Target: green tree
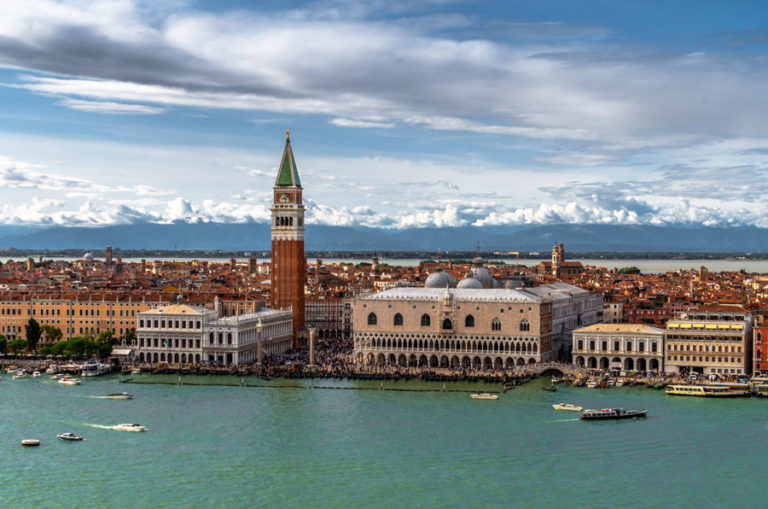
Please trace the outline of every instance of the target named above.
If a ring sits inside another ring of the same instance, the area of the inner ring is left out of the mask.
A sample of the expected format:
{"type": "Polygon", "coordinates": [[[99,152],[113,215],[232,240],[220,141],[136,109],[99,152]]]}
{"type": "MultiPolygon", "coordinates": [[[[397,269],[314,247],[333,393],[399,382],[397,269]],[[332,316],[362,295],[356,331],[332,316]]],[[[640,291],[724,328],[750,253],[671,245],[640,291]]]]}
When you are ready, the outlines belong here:
{"type": "Polygon", "coordinates": [[[132,343],[130,342],[136,339],[136,332],[135,328],[128,328],[125,333],[124,338],[128,344],[132,343]]]}
{"type": "Polygon", "coordinates": [[[37,349],[37,345],[41,336],[41,328],[38,322],[34,318],[30,318],[25,328],[26,336],[27,346],[30,351],[33,351],[37,349]]]}
{"type": "Polygon", "coordinates": [[[86,357],[92,349],[93,342],[84,337],[77,336],[70,339],[65,343],[64,355],[70,358],[80,359],[86,357]]]}
{"type": "Polygon", "coordinates": [[[51,346],[52,354],[52,355],[59,356],[65,355],[66,350],[67,346],[67,341],[60,341],[51,346]]]}
{"type": "Polygon", "coordinates": [[[8,342],[6,336],[2,335],[0,335],[0,353],[5,354],[7,353],[8,347],[8,342]]]}
{"type": "Polygon", "coordinates": [[[8,347],[14,355],[17,355],[23,351],[27,346],[27,341],[20,339],[16,339],[8,342],[8,347]]]}
{"type": "Polygon", "coordinates": [[[50,325],[41,325],[41,330],[42,334],[48,343],[55,343],[61,340],[63,334],[60,328],[50,325]]]}
{"type": "Polygon", "coordinates": [[[96,352],[98,357],[103,359],[108,357],[111,353],[113,345],[119,341],[110,330],[106,331],[102,331],[97,338],[96,343],[96,352]]]}
{"type": "Polygon", "coordinates": [[[641,271],[638,267],[634,266],[630,266],[628,267],[623,267],[618,270],[618,274],[639,274],[642,272],[641,271]]]}

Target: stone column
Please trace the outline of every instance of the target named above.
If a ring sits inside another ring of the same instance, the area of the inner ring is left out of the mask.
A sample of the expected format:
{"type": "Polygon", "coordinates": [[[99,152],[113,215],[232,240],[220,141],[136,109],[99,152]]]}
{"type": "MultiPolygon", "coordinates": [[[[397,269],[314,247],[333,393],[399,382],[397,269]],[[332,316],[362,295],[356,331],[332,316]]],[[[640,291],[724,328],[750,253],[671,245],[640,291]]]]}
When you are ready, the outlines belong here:
{"type": "Polygon", "coordinates": [[[257,333],[257,361],[260,366],[262,364],[263,356],[262,336],[263,328],[263,324],[260,318],[257,323],[256,329],[257,333]]]}
{"type": "Polygon", "coordinates": [[[308,328],[309,332],[309,366],[314,366],[314,348],[316,331],[316,327],[310,324],[308,328]]]}

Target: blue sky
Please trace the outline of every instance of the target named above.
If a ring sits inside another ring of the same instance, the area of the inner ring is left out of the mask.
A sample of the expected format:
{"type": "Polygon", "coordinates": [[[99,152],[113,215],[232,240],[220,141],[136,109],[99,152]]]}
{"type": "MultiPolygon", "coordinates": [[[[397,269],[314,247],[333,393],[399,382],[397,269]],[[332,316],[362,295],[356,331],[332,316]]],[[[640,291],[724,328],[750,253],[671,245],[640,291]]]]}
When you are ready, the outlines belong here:
{"type": "Polygon", "coordinates": [[[266,221],[285,129],[290,129],[308,206],[308,223],[403,227],[567,223],[741,225],[768,226],[766,163],[768,159],[768,10],[763,2],[637,1],[345,1],[279,2],[154,0],[10,0],[3,3],[0,32],[0,223],[94,225],[140,222],[203,221],[234,222],[266,221]]]}

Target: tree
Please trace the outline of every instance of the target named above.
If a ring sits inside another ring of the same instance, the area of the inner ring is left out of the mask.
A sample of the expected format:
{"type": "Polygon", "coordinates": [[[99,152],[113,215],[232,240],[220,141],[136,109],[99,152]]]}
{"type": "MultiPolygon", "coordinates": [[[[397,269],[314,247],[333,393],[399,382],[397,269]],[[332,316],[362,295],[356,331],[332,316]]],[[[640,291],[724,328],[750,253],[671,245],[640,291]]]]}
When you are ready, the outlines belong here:
{"type": "Polygon", "coordinates": [[[31,351],[36,350],[39,340],[41,336],[41,328],[38,322],[34,318],[30,318],[27,325],[25,326],[27,347],[31,351]]]}
{"type": "Polygon", "coordinates": [[[12,351],[14,355],[17,355],[23,351],[27,346],[27,341],[20,339],[16,339],[8,342],[8,348],[12,351]]]}
{"type": "Polygon", "coordinates": [[[93,342],[84,337],[74,337],[65,342],[64,355],[71,358],[83,358],[93,350],[93,342]]]}
{"type": "Polygon", "coordinates": [[[114,335],[111,331],[107,330],[101,332],[98,337],[96,341],[96,352],[99,358],[107,358],[111,353],[113,345],[120,341],[114,335]]]}
{"type": "Polygon", "coordinates": [[[50,325],[41,325],[41,331],[44,336],[47,343],[55,343],[61,340],[63,334],[60,328],[50,325]]]}
{"type": "Polygon", "coordinates": [[[8,345],[7,339],[6,336],[0,334],[0,353],[5,354],[7,353],[8,345]]]}
{"type": "Polygon", "coordinates": [[[136,339],[136,332],[135,328],[128,328],[125,333],[124,338],[126,341],[126,343],[130,344],[131,342],[132,341],[136,339]]]}
{"type": "Polygon", "coordinates": [[[67,347],[67,341],[60,341],[51,346],[51,349],[52,355],[59,356],[60,356],[64,355],[67,347]]]}
{"type": "Polygon", "coordinates": [[[623,267],[618,270],[618,274],[639,274],[642,272],[641,271],[638,267],[634,266],[630,266],[628,267],[623,267]]]}

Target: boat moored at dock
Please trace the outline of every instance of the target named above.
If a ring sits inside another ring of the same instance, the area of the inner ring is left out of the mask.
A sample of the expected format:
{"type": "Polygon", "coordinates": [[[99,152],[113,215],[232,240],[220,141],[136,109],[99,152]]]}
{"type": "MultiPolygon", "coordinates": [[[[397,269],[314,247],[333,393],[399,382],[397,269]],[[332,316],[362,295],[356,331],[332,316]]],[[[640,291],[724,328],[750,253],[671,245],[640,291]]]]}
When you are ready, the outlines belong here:
{"type": "Polygon", "coordinates": [[[709,384],[711,385],[669,385],[665,390],[666,395],[701,397],[746,397],[750,396],[750,391],[748,386],[741,386],[737,387],[732,385],[709,384]]]}
{"type": "Polygon", "coordinates": [[[498,400],[499,396],[494,394],[486,393],[474,393],[469,395],[472,399],[483,400],[498,400]]]}
{"type": "Polygon", "coordinates": [[[627,410],[620,408],[606,408],[608,409],[594,410],[586,410],[581,416],[581,420],[619,420],[626,419],[643,418],[647,416],[647,410],[627,410]]]}

